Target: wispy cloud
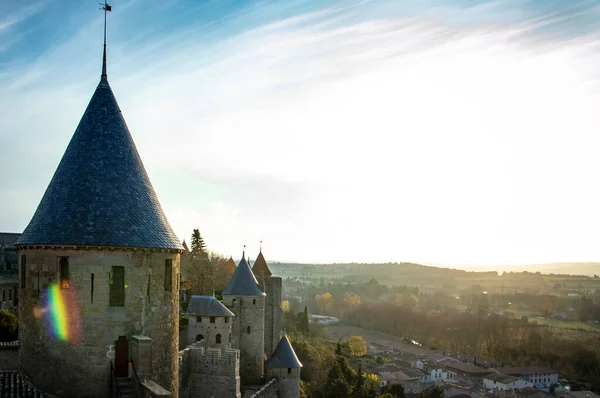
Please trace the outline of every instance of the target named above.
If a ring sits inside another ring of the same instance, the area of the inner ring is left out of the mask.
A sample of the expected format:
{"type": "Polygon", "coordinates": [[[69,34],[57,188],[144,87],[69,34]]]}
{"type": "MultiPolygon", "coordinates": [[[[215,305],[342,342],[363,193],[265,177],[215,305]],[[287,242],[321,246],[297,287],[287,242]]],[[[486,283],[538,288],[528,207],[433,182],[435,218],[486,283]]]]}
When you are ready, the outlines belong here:
{"type": "MultiPolygon", "coordinates": [[[[600,193],[591,182],[600,177],[600,165],[594,152],[598,122],[595,116],[600,100],[592,85],[598,78],[597,30],[566,29],[588,18],[583,11],[597,12],[591,4],[528,9],[513,1],[495,1],[468,8],[446,2],[404,2],[372,1],[321,4],[295,13],[270,5],[250,5],[197,22],[171,26],[168,34],[155,35],[149,28],[127,36],[126,29],[113,31],[109,54],[109,78],[166,212],[177,232],[182,235],[199,226],[214,249],[233,255],[242,243],[265,239],[272,257],[316,261],[366,261],[394,259],[434,262],[515,262],[595,259],[600,253],[596,249],[594,227],[600,220],[596,206],[600,193]]],[[[90,15],[88,23],[26,68],[0,74],[0,83],[10,87],[10,96],[0,94],[0,139],[11,139],[14,153],[0,162],[15,162],[35,154],[36,162],[19,168],[20,178],[0,190],[0,196],[39,198],[82,113],[99,74],[100,48],[88,45],[101,27],[99,17],[90,15]],[[18,182],[35,180],[31,187],[18,182]]],[[[23,228],[38,201],[24,204],[14,203],[18,215],[0,218],[16,229],[23,228]]],[[[120,26],[143,7],[141,2],[130,2],[127,9],[111,16],[113,26],[120,26]]],[[[207,3],[202,10],[214,12],[219,3],[207,3]]]]}

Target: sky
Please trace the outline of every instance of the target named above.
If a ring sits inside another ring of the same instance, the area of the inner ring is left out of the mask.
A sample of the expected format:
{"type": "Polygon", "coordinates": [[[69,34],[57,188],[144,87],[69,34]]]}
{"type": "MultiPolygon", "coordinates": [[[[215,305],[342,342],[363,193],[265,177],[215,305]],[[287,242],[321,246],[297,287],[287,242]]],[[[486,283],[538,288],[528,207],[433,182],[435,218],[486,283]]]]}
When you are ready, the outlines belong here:
{"type": "MultiPolygon", "coordinates": [[[[600,4],[596,1],[554,0],[362,0],[166,1],[114,0],[108,18],[108,78],[167,217],[176,234],[189,242],[193,228],[199,228],[210,250],[239,258],[244,244],[251,258],[258,254],[260,240],[268,261],[322,262],[370,262],[407,261],[434,264],[497,265],[600,260],[600,39],[600,4]]],[[[0,160],[0,231],[21,232],[30,220],[100,79],[104,14],[94,0],[3,0],[0,4],[0,160]]]]}

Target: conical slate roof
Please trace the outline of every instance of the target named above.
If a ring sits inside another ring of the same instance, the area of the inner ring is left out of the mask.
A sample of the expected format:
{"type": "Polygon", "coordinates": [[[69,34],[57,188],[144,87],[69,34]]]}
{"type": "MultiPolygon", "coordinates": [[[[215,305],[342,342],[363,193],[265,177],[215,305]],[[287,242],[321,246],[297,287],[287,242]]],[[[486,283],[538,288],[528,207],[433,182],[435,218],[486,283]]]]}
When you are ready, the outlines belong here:
{"type": "Polygon", "coordinates": [[[265,296],[265,295],[260,288],[257,281],[243,255],[227,286],[222,293],[223,295],[246,296],[265,296]]]}
{"type": "Polygon", "coordinates": [[[183,250],[182,246],[167,221],[119,107],[106,78],[106,68],[104,61],[102,78],[32,219],[18,242],[19,245],[71,245],[152,248],[183,250]]]}
{"type": "Polygon", "coordinates": [[[298,368],[303,367],[302,363],[298,359],[289,341],[284,330],[284,335],[278,344],[275,350],[271,355],[267,362],[267,367],[272,368],[298,368]]]}
{"type": "Polygon", "coordinates": [[[261,274],[265,276],[272,276],[272,274],[261,251],[260,251],[258,256],[253,267],[252,268],[254,275],[260,276],[261,274]]]}

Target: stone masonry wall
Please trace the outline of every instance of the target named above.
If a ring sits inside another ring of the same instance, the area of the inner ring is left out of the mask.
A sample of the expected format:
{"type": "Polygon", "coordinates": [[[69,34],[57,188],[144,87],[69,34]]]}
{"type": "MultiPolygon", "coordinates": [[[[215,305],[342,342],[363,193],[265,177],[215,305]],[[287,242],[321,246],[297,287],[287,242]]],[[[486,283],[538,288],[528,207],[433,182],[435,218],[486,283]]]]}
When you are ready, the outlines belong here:
{"type": "Polygon", "coordinates": [[[272,379],[267,383],[259,390],[250,397],[252,398],[279,398],[278,391],[278,384],[276,379],[272,379]]]}
{"type": "Polygon", "coordinates": [[[210,324],[210,317],[201,317],[201,321],[199,323],[196,316],[190,316],[189,319],[187,341],[188,339],[188,345],[195,344],[197,335],[203,335],[202,345],[211,347],[222,348],[231,348],[232,332],[232,317],[214,317],[215,322],[210,324]],[[217,335],[221,335],[221,343],[217,343],[217,335]]]}
{"type": "Polygon", "coordinates": [[[265,359],[264,350],[264,320],[265,296],[251,297],[247,296],[241,297],[236,297],[223,295],[223,303],[236,315],[233,319],[232,328],[232,348],[240,350],[240,376],[243,384],[258,384],[264,382],[264,363],[265,359]]]}
{"type": "Polygon", "coordinates": [[[265,354],[267,358],[273,353],[280,339],[280,316],[282,296],[282,279],[279,277],[266,277],[264,279],[265,293],[267,294],[265,308],[265,327],[264,344],[265,354]]]}
{"type": "Polygon", "coordinates": [[[180,398],[208,398],[231,397],[240,398],[240,380],[239,373],[240,353],[238,350],[211,348],[204,347],[196,342],[180,352],[180,398]]]}
{"type": "Polygon", "coordinates": [[[177,396],[178,388],[178,304],[179,254],[175,252],[103,250],[64,250],[24,249],[19,253],[26,256],[26,287],[19,290],[19,331],[21,344],[19,356],[20,364],[25,372],[38,387],[57,396],[102,397],[107,395],[110,381],[110,360],[114,358],[114,342],[121,335],[125,335],[131,341],[131,335],[144,334],[153,340],[152,352],[151,379],[177,396]],[[66,316],[61,319],[56,306],[49,303],[49,286],[58,283],[58,256],[69,257],[70,288],[60,290],[60,299],[53,302],[62,302],[66,316]],[[125,266],[125,306],[112,308],[109,303],[109,277],[112,266],[125,266]],[[164,289],[165,259],[172,259],[172,284],[170,293],[164,289]],[[92,273],[94,277],[92,299],[92,273]]]}
{"type": "Polygon", "coordinates": [[[278,383],[279,398],[300,398],[300,368],[273,368],[268,370],[268,376],[276,379],[278,383]]]}

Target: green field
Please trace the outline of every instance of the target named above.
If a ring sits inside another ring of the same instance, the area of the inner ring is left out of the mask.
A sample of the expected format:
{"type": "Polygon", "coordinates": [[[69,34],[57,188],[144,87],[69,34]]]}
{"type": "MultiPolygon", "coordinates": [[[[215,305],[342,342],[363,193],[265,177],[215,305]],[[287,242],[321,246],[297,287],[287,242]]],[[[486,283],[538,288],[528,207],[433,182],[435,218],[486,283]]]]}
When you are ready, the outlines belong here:
{"type": "Polygon", "coordinates": [[[536,321],[540,325],[548,325],[555,328],[568,329],[578,329],[595,332],[600,332],[600,324],[589,324],[584,322],[578,321],[570,321],[554,319],[539,317],[530,317],[529,320],[531,322],[536,321]]]}

